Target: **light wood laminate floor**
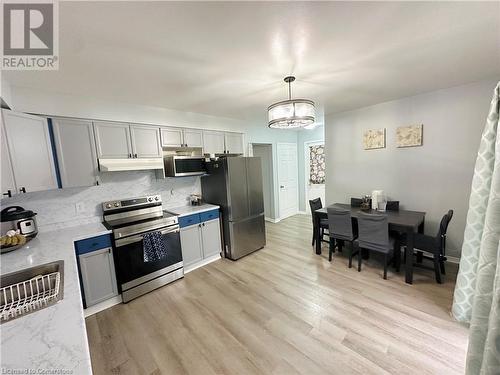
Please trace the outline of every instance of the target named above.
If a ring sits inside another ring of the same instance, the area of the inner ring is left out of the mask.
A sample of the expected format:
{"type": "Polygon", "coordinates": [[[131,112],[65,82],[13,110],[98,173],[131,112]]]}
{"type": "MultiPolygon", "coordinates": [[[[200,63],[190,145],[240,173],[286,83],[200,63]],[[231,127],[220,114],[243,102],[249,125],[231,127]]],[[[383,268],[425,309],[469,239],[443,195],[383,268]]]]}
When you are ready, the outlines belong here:
{"type": "Polygon", "coordinates": [[[364,263],[361,274],[354,268],[348,270],[346,258],[336,253],[332,264],[327,260],[328,246],[324,244],[322,257],[315,255],[311,243],[311,221],[309,216],[297,215],[276,224],[267,223],[267,247],[237,261],[221,260],[189,273],[182,279],[126,304],[119,305],[87,318],[86,322],[94,374],[358,374],[463,374],[467,341],[467,329],[452,320],[450,313],[456,268],[449,264],[444,285],[435,284],[432,271],[415,269],[414,285],[404,284],[404,269],[398,274],[391,269],[386,280],[382,280],[382,266],[373,258],[364,263]]]}

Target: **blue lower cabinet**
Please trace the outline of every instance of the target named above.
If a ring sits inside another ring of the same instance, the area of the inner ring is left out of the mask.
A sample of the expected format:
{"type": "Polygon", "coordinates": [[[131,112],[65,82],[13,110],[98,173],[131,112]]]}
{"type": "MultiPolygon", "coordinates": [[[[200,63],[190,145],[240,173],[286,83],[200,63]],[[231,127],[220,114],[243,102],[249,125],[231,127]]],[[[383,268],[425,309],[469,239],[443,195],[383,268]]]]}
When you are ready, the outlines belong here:
{"type": "Polygon", "coordinates": [[[114,265],[113,252],[110,235],[104,235],[77,241],[75,242],[75,246],[84,306],[88,307],[118,295],[116,277],[114,265]]]}
{"type": "Polygon", "coordinates": [[[209,211],[200,213],[200,222],[204,222],[209,221],[215,219],[219,217],[219,211],[217,210],[213,210],[209,211]]]}
{"type": "Polygon", "coordinates": [[[104,235],[98,236],[82,240],[80,240],[75,242],[75,247],[78,255],[94,251],[101,249],[111,247],[112,245],[111,236],[109,233],[104,235]]]}
{"type": "Polygon", "coordinates": [[[219,218],[219,210],[217,209],[213,209],[215,210],[212,210],[200,213],[179,217],[179,224],[181,228],[197,224],[219,218]]]}
{"type": "Polygon", "coordinates": [[[179,220],[179,225],[181,228],[193,225],[200,223],[200,215],[198,214],[193,214],[191,215],[179,217],[178,222],[179,220]]]}

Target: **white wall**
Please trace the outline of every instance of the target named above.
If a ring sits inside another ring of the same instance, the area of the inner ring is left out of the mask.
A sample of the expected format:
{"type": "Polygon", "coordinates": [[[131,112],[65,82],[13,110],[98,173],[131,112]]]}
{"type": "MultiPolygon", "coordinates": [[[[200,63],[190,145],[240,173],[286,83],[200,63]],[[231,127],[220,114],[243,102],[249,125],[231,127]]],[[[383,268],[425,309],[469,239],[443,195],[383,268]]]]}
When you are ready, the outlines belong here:
{"type": "Polygon", "coordinates": [[[348,202],[350,197],[359,197],[376,189],[383,189],[391,199],[399,200],[403,209],[427,211],[425,232],[432,235],[436,233],[441,216],[449,209],[456,211],[448,231],[448,256],[460,256],[474,166],[481,136],[496,81],[491,80],[442,90],[380,104],[348,112],[329,115],[325,117],[326,172],[326,199],[329,204],[337,202],[348,202]],[[423,147],[397,149],[395,142],[395,133],[397,126],[424,124],[423,147]],[[362,132],[367,129],[384,127],[387,132],[387,148],[376,150],[362,150],[362,132]]]}

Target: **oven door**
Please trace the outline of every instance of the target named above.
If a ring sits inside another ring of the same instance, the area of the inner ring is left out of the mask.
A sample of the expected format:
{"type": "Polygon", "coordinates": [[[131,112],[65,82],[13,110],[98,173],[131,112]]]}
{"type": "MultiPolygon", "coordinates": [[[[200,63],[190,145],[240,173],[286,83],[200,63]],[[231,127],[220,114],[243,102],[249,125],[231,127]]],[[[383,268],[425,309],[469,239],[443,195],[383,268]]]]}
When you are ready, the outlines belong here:
{"type": "Polygon", "coordinates": [[[161,230],[163,240],[167,250],[167,256],[161,260],[146,262],[144,261],[143,240],[143,234],[128,237],[115,240],[115,247],[114,256],[118,282],[121,290],[126,290],[158,277],[182,267],[182,257],[179,226],[173,228],[168,228],[161,230]]]}

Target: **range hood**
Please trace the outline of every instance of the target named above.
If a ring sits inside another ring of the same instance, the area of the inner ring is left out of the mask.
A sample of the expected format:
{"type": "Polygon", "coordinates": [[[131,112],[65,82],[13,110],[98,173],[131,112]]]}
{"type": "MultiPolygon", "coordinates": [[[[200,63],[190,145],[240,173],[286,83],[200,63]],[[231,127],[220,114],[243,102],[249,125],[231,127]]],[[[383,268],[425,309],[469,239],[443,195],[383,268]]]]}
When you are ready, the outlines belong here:
{"type": "Polygon", "coordinates": [[[134,159],[99,159],[99,168],[101,172],[124,171],[149,170],[155,170],[164,168],[163,163],[163,158],[138,158],[134,159]]]}

